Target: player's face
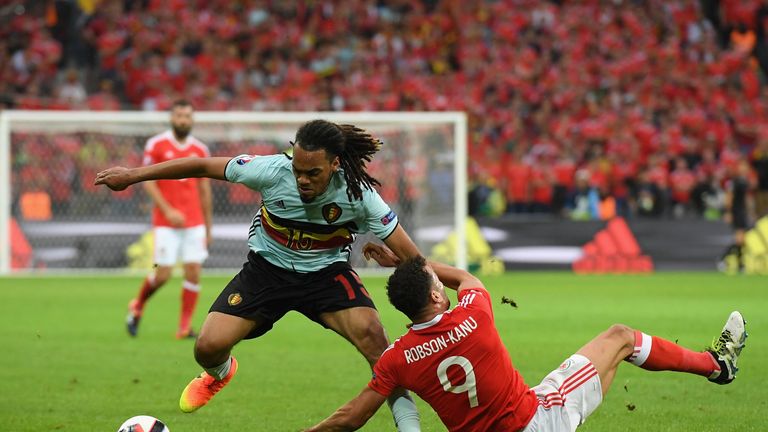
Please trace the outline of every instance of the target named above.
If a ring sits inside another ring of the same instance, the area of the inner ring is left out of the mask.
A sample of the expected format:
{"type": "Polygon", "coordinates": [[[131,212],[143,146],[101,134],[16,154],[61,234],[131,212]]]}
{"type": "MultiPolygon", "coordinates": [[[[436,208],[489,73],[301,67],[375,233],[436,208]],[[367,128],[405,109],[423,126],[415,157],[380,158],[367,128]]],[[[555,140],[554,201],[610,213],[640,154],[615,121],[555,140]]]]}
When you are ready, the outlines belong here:
{"type": "Polygon", "coordinates": [[[339,161],[338,156],[329,161],[328,154],[325,150],[308,151],[295,144],[292,163],[294,176],[295,176],[298,190],[301,200],[306,203],[312,202],[315,198],[326,191],[332,175],[339,169],[339,161]]]}
{"type": "Polygon", "coordinates": [[[179,139],[183,139],[187,137],[191,131],[193,123],[193,108],[190,106],[176,106],[171,112],[171,125],[175,136],[179,139]]]}
{"type": "Polygon", "coordinates": [[[451,302],[447,295],[446,295],[444,286],[435,273],[431,267],[428,265],[425,267],[428,273],[430,273],[433,279],[432,289],[433,293],[437,296],[438,300],[444,311],[450,309],[451,302]]]}

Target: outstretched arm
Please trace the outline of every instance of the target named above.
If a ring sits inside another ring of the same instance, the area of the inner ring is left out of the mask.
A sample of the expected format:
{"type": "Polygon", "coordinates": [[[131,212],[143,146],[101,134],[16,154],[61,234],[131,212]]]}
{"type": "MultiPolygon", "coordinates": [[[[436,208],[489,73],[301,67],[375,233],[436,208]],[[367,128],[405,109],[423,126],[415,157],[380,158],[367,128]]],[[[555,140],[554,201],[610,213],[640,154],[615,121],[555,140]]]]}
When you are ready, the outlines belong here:
{"type": "Polygon", "coordinates": [[[428,264],[433,270],[439,279],[445,286],[457,290],[459,294],[463,289],[480,288],[484,288],[483,283],[476,277],[467,271],[442,263],[430,260],[428,260],[428,264]]]}
{"type": "Polygon", "coordinates": [[[99,172],[96,177],[94,184],[98,185],[103,184],[115,191],[123,190],[133,184],[149,180],[176,179],[202,177],[223,180],[225,179],[225,168],[231,157],[210,157],[208,158],[184,158],[172,160],[152,165],[134,168],[115,167],[99,172]]]}
{"type": "Polygon", "coordinates": [[[305,432],[343,432],[356,430],[363,426],[386,400],[386,397],[371,389],[366,387],[357,397],[338,409],[336,412],[322,422],[310,428],[305,430],[305,432]]]}
{"type": "Polygon", "coordinates": [[[420,252],[418,248],[401,225],[398,225],[392,233],[384,241],[387,247],[394,253],[398,260],[398,262],[406,259],[420,255],[420,252]]]}
{"type": "MultiPolygon", "coordinates": [[[[483,283],[476,277],[468,272],[446,264],[430,260],[427,262],[444,285],[450,288],[460,291],[467,288],[484,288],[483,283]]],[[[394,267],[398,265],[402,262],[403,258],[399,257],[385,246],[372,243],[368,243],[363,247],[363,252],[366,259],[372,259],[376,260],[378,264],[384,267],[394,267]]],[[[390,238],[394,236],[394,232],[390,238]]]]}

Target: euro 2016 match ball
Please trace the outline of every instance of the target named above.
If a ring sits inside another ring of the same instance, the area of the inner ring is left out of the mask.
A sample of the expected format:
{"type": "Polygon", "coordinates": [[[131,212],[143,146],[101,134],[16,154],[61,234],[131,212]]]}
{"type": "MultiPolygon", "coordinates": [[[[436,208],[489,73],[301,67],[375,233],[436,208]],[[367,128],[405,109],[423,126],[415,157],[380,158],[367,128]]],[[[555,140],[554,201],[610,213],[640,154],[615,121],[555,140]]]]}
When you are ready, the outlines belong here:
{"type": "Polygon", "coordinates": [[[170,432],[169,428],[161,421],[153,417],[145,415],[139,415],[126,420],[119,428],[117,432],[170,432]]]}

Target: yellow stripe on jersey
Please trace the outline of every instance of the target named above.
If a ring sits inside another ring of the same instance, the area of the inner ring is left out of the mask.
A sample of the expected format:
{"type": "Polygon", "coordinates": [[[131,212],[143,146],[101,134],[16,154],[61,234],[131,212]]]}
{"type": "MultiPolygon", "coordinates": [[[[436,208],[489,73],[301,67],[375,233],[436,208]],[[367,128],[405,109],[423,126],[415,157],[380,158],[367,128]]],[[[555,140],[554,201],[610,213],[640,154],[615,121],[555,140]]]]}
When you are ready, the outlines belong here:
{"type": "MultiPolygon", "coordinates": [[[[305,223],[291,227],[279,223],[277,217],[269,213],[265,207],[261,207],[261,219],[264,230],[273,240],[289,249],[296,250],[309,250],[330,249],[344,246],[353,242],[354,238],[353,234],[348,227],[335,227],[331,225],[326,226],[318,225],[316,230],[313,230],[313,224],[305,223]],[[326,233],[320,233],[316,231],[320,229],[331,231],[326,233]],[[337,228],[332,231],[327,229],[337,228]]],[[[287,219],[282,221],[289,222],[287,219]]]]}

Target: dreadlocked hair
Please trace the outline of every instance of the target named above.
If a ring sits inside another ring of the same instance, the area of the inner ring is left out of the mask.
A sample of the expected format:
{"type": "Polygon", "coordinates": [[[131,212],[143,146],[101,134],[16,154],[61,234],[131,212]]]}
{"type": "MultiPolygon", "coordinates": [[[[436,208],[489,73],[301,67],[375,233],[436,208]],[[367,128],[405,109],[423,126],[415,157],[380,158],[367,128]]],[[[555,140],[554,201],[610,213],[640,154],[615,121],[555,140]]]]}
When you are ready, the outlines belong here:
{"type": "Polygon", "coordinates": [[[353,125],[345,124],[340,125],[324,120],[314,120],[301,125],[296,134],[296,144],[308,151],[325,150],[330,158],[338,156],[347,184],[347,194],[350,201],[354,199],[361,200],[363,187],[370,190],[381,183],[367,172],[366,166],[372,159],[373,155],[379,151],[382,145],[381,141],[373,137],[367,132],[353,125]]]}
{"type": "Polygon", "coordinates": [[[415,319],[428,303],[429,299],[429,294],[432,288],[433,278],[425,269],[426,261],[424,257],[420,256],[416,256],[408,259],[399,264],[396,269],[387,281],[386,290],[389,300],[392,305],[411,319],[415,319]]]}

